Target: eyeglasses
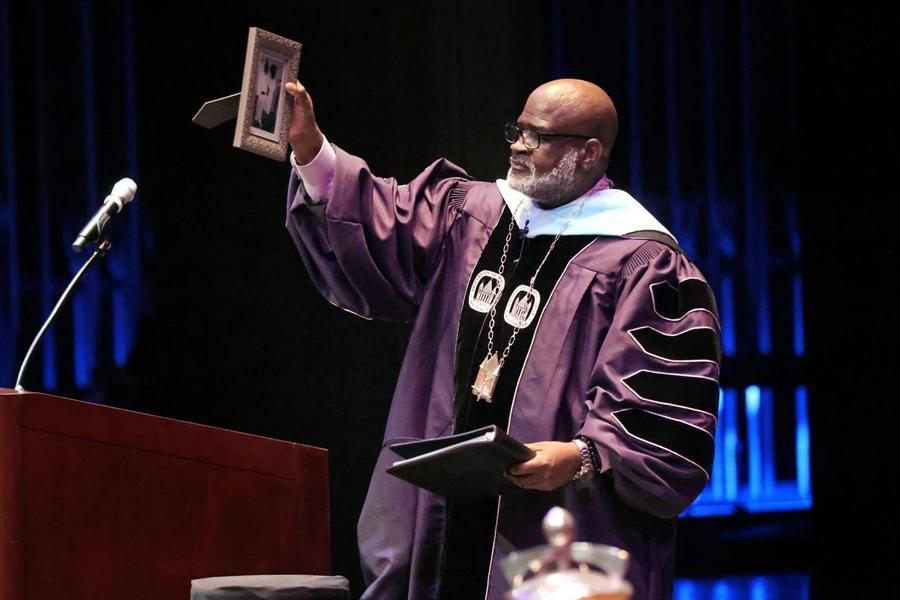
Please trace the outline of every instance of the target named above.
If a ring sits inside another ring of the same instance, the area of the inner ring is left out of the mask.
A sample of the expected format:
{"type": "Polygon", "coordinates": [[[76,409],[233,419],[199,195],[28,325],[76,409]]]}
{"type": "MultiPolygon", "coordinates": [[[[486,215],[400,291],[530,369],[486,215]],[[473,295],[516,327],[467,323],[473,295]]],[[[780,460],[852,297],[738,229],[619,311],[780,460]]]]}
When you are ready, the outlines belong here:
{"type": "Polygon", "coordinates": [[[520,137],[526,149],[533,150],[539,147],[543,138],[562,137],[570,137],[588,140],[594,136],[589,136],[577,134],[551,133],[539,132],[532,129],[524,129],[520,127],[515,123],[506,123],[504,127],[504,136],[506,141],[511,144],[516,142],[520,137]]]}

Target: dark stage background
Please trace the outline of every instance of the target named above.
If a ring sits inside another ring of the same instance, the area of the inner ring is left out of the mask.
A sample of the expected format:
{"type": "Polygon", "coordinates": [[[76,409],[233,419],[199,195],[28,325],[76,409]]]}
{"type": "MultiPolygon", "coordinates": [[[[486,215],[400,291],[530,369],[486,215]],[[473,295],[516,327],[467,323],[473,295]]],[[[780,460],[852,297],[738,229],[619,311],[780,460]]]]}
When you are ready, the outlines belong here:
{"type": "Polygon", "coordinates": [[[328,448],[331,460],[333,569],[360,586],[354,532],[408,334],[408,325],[364,321],[332,307],[314,291],[283,227],[288,166],[231,148],[232,123],[207,131],[189,122],[203,101],[239,91],[248,26],[257,26],[304,43],[299,74],[313,96],[320,124],[329,140],[367,159],[374,172],[406,180],[443,155],[482,179],[504,175],[509,151],[501,136],[502,122],[515,118],[531,88],[557,75],[587,78],[605,87],[620,107],[620,136],[610,169],[612,179],[654,208],[686,243],[712,281],[737,272],[735,342],[723,372],[723,383],[809,386],[814,509],[783,515],[746,515],[685,521],[677,569],[684,575],[790,571],[812,573],[815,597],[831,598],[855,590],[897,590],[892,571],[898,542],[894,341],[898,332],[892,279],[896,269],[894,192],[877,179],[896,164],[895,122],[884,116],[895,98],[897,53],[878,15],[847,7],[818,11],[789,2],[571,2],[505,1],[179,3],[0,1],[0,122],[3,128],[3,201],[0,205],[0,376],[0,385],[9,386],[34,332],[79,262],[67,246],[116,180],[129,175],[139,183],[137,199],[114,232],[114,251],[54,329],[25,382],[29,388],[328,448]],[[783,273],[802,274],[805,352],[792,355],[780,284],[783,273]],[[773,306],[768,352],[755,337],[763,326],[749,307],[760,294],[760,281],[773,306]],[[775,266],[760,273],[760,259],[775,266]],[[708,216],[715,199],[719,217],[708,216]]]}

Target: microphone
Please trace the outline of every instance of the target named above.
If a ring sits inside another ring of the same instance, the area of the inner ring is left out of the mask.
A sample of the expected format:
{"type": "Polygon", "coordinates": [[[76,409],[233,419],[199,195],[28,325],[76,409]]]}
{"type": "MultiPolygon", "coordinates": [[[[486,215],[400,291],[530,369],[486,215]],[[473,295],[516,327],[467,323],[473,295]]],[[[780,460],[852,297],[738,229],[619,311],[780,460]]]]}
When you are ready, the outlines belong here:
{"type": "Polygon", "coordinates": [[[105,199],[103,204],[97,212],[83,228],[72,245],[74,251],[79,252],[90,243],[100,240],[104,229],[111,217],[122,211],[125,205],[132,201],[137,189],[136,183],[131,179],[126,177],[118,181],[114,186],[110,194],[105,199]]]}
{"type": "Polygon", "coordinates": [[[528,227],[529,221],[527,218],[522,229],[519,233],[518,236],[522,243],[520,246],[518,257],[513,260],[513,264],[518,264],[521,259],[525,244],[524,241],[529,231],[528,227]]]}

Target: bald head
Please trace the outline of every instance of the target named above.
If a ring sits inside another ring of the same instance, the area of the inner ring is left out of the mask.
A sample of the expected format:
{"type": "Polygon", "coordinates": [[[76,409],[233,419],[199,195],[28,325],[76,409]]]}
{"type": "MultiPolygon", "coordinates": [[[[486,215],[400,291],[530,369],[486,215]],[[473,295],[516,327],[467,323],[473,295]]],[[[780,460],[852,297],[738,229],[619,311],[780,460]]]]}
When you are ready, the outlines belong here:
{"type": "Polygon", "coordinates": [[[506,178],[511,187],[536,199],[543,206],[549,208],[568,203],[591,189],[605,173],[616,137],[618,124],[616,110],[610,97],[599,87],[592,83],[576,79],[559,79],[541,85],[530,94],[516,124],[520,131],[530,131],[538,134],[537,142],[532,140],[528,146],[521,135],[511,143],[510,169],[506,178]]]}
{"type": "Polygon", "coordinates": [[[526,102],[526,112],[530,108],[545,115],[548,120],[553,120],[553,129],[593,136],[599,140],[603,147],[601,154],[604,158],[608,158],[617,135],[618,121],[616,109],[611,99],[603,89],[590,82],[577,79],[559,79],[545,83],[534,90],[526,102]]]}

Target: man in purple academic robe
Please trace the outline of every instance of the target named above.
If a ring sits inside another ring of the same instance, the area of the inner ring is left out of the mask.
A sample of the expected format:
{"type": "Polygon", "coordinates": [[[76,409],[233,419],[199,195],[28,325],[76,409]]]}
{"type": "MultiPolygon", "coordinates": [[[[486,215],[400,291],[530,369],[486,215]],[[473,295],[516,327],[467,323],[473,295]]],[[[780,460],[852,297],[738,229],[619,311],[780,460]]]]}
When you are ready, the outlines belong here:
{"type": "Polygon", "coordinates": [[[504,129],[512,153],[506,179],[479,183],[450,162],[439,160],[406,185],[373,175],[363,161],[328,143],[316,123],[310,96],[299,82],[286,85],[295,105],[290,130],[292,172],[286,225],[315,284],[329,302],[365,317],[416,321],[388,416],[385,439],[431,438],[494,424],[537,451],[535,458],[510,469],[511,491],[497,497],[468,502],[447,501],[384,472],[397,457],[384,448],[376,466],[357,531],[368,599],[499,599],[508,588],[498,564],[509,552],[544,543],[540,523],[549,508],[560,505],[575,515],[578,540],[618,546],[631,553],[627,577],[639,599],[671,596],[676,520],[707,483],[713,458],[720,356],[719,325],[712,290],[671,234],[630,195],[615,188],[605,174],[618,128],[615,107],[603,89],[580,80],[556,80],[540,86],[530,95],[519,118],[504,129]]]}

